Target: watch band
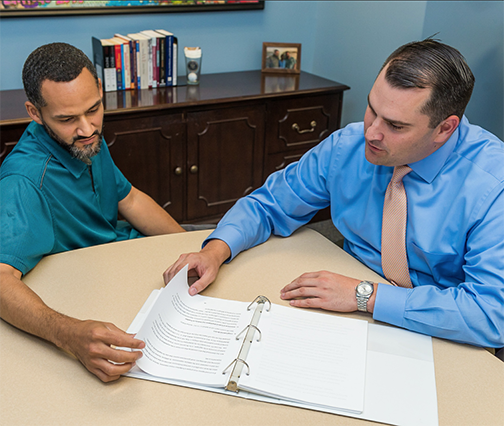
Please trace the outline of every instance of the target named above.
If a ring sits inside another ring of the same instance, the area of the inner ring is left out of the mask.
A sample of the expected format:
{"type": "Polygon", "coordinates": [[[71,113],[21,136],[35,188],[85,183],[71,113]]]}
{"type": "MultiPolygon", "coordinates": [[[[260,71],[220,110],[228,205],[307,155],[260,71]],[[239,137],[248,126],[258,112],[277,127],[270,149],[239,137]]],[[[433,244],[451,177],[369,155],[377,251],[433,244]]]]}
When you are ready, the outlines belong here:
{"type": "Polygon", "coordinates": [[[374,291],[374,283],[371,281],[362,281],[357,285],[356,289],[356,293],[357,307],[359,311],[364,312],[368,312],[367,305],[368,301],[373,293],[374,291]],[[359,288],[364,286],[369,288],[368,292],[362,294],[359,292],[359,288]]]}

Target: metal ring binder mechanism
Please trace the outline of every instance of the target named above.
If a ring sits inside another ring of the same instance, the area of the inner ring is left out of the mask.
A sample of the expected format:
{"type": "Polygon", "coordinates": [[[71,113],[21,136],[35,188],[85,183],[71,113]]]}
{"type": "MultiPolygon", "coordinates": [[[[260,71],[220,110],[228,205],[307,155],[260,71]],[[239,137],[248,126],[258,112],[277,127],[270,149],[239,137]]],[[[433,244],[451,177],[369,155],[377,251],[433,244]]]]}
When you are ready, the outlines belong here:
{"type": "Polygon", "coordinates": [[[267,297],[260,295],[248,306],[247,310],[251,310],[252,306],[257,303],[255,311],[249,325],[236,336],[237,341],[246,330],[246,334],[238,355],[223,372],[224,375],[228,369],[233,365],[233,369],[226,387],[227,390],[238,392],[238,379],[240,378],[244,364],[247,368],[246,375],[250,375],[250,368],[245,360],[247,356],[256,330],[259,334],[257,341],[261,340],[261,332],[257,325],[266,303],[270,305],[266,309],[268,312],[271,308],[271,303],[267,297]]]}

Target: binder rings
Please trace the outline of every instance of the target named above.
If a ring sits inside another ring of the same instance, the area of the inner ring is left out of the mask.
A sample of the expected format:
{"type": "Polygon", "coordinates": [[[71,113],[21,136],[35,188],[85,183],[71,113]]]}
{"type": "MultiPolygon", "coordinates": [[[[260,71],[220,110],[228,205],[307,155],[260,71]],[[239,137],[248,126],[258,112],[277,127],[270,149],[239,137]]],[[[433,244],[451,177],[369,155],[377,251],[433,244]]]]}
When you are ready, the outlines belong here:
{"type": "Polygon", "coordinates": [[[249,306],[246,310],[250,310],[253,305],[257,302],[257,305],[255,309],[254,314],[250,323],[243,331],[236,336],[236,339],[239,339],[240,335],[246,333],[238,356],[232,362],[223,372],[224,374],[228,368],[233,367],[229,380],[226,386],[227,390],[238,392],[238,381],[241,375],[244,365],[248,370],[248,375],[250,372],[250,368],[246,361],[249,350],[254,338],[255,333],[258,332],[259,336],[258,341],[260,341],[260,330],[258,326],[259,319],[266,303],[268,303],[271,309],[271,303],[267,297],[263,296],[258,296],[249,306]]]}

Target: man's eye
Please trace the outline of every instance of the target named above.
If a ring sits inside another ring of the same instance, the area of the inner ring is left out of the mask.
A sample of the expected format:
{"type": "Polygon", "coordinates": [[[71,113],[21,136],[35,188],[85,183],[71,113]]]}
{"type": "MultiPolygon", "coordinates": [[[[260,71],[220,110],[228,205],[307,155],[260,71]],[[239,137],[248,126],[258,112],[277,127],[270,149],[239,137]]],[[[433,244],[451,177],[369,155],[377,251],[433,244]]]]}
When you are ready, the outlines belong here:
{"type": "Polygon", "coordinates": [[[398,126],[391,123],[389,123],[390,127],[395,130],[402,130],[403,128],[403,126],[398,126]]]}

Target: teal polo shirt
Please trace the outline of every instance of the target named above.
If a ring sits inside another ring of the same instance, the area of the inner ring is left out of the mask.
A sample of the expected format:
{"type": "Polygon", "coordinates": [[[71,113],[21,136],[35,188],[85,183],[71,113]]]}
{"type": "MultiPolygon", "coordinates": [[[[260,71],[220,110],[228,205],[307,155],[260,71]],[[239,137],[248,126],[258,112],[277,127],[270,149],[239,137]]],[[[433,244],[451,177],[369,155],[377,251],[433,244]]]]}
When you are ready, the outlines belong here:
{"type": "Polygon", "coordinates": [[[132,186],[114,164],[104,140],[102,144],[101,152],[91,159],[91,166],[74,158],[48,135],[43,126],[32,121],[0,169],[0,262],[8,264],[25,274],[35,266],[45,255],[138,237],[139,233],[126,222],[118,221],[118,202],[127,196],[132,186]]]}

